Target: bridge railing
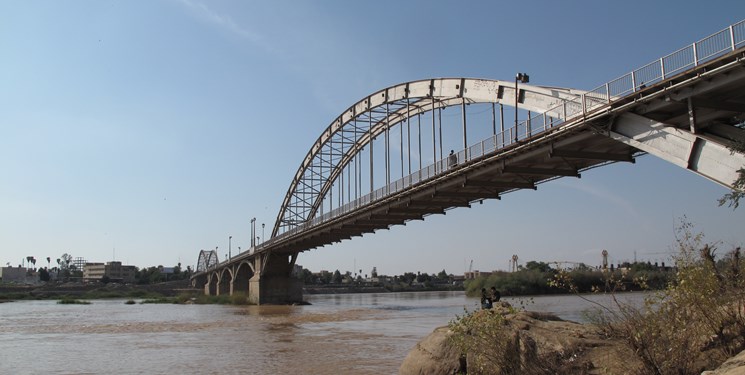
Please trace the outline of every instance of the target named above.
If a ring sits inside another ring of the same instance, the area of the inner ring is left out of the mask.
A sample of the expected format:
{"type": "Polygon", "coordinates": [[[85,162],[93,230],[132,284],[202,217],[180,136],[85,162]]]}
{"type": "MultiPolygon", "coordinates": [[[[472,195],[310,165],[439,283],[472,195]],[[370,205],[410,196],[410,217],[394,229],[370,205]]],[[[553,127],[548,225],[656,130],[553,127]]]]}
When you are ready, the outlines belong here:
{"type": "MultiPolygon", "coordinates": [[[[663,81],[668,78],[745,46],[745,19],[707,37],[660,58],[587,92],[576,99],[567,101],[545,112],[531,117],[514,127],[493,135],[456,153],[457,164],[473,161],[506,148],[516,143],[541,134],[566,123],[575,121],[577,117],[630,95],[647,86],[663,81]]],[[[282,234],[278,238],[303,231],[336,217],[345,214],[440,175],[454,167],[449,160],[448,156],[370,193],[314,218],[282,234]]],[[[263,245],[272,243],[276,238],[272,238],[263,245]]]]}
{"type": "Polygon", "coordinates": [[[647,86],[660,82],[681,72],[694,67],[736,50],[745,45],[745,19],[707,37],[649,63],[590,91],[584,95],[586,109],[594,108],[601,104],[588,101],[604,98],[608,102],[618,99],[635,92],[647,86]]]}

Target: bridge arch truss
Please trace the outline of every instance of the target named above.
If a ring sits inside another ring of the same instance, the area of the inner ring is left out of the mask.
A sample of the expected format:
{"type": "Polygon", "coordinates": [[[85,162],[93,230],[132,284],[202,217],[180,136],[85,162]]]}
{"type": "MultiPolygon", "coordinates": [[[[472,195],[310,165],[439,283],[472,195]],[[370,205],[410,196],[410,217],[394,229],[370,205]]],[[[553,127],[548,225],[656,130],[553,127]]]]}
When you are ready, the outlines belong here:
{"type": "Polygon", "coordinates": [[[199,254],[196,272],[202,272],[208,270],[215,267],[219,262],[218,256],[215,250],[206,251],[202,249],[199,254]]]}
{"type": "Polygon", "coordinates": [[[585,92],[563,88],[534,86],[505,81],[462,78],[442,78],[409,82],[386,88],[370,95],[351,106],[334,120],[314,143],[295,174],[281,207],[272,232],[273,237],[312,222],[327,213],[353,203],[364,204],[399,189],[402,184],[409,185],[443,172],[453,160],[468,160],[474,152],[483,154],[529,137],[535,132],[543,130],[582,110],[578,97],[585,92]],[[491,141],[469,145],[468,138],[475,132],[470,122],[475,117],[481,119],[479,129],[490,131],[491,141]],[[540,124],[523,123],[515,128],[512,124],[516,105],[522,113],[541,113],[540,124]],[[460,113],[449,113],[443,121],[442,111],[449,107],[460,107],[460,113]],[[444,148],[460,150],[456,156],[446,156],[443,148],[445,143],[451,146],[444,148]],[[466,109],[473,105],[486,106],[478,112],[481,116],[468,114],[476,111],[466,109]],[[504,106],[510,107],[507,118],[504,112],[504,106]]]}

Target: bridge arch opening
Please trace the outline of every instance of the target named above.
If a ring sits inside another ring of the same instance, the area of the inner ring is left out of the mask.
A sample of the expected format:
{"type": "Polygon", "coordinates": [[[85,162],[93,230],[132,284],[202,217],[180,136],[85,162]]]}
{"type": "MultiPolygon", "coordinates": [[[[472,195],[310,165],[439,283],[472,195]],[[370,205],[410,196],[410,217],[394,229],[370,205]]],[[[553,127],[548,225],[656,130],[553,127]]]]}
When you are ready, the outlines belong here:
{"type": "Polygon", "coordinates": [[[219,282],[219,273],[217,272],[211,272],[209,278],[208,282],[206,285],[206,294],[209,295],[213,296],[217,295],[217,291],[218,291],[217,287],[219,282]]]}
{"type": "Polygon", "coordinates": [[[232,270],[227,267],[221,270],[218,274],[217,295],[230,295],[231,293],[232,270]]]}
{"type": "Polygon", "coordinates": [[[248,261],[243,261],[236,268],[233,280],[233,293],[242,293],[248,296],[249,292],[249,285],[250,279],[255,275],[248,261]]]}

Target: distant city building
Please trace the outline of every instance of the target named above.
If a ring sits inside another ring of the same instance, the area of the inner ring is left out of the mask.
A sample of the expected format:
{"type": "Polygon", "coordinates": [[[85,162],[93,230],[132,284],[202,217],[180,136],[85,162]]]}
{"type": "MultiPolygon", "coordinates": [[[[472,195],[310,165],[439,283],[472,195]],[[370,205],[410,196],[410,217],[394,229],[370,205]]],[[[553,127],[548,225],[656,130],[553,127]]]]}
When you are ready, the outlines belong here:
{"type": "Polygon", "coordinates": [[[0,280],[5,283],[12,283],[33,284],[39,281],[38,273],[24,267],[4,267],[0,268],[0,280]]]}
{"type": "Polygon", "coordinates": [[[110,281],[117,282],[130,283],[135,281],[135,277],[136,267],[129,265],[122,265],[122,263],[117,261],[111,261],[113,262],[101,263],[86,263],[83,267],[83,275],[84,281],[100,281],[104,276],[108,277],[110,281]]]}
{"type": "Polygon", "coordinates": [[[295,264],[293,267],[292,273],[290,273],[294,276],[300,275],[302,273],[303,267],[302,265],[295,264]]]}
{"type": "Polygon", "coordinates": [[[478,270],[473,270],[475,271],[467,272],[464,274],[464,278],[467,280],[471,279],[475,279],[479,277],[486,277],[490,276],[493,272],[482,272],[478,270]]]}
{"type": "Polygon", "coordinates": [[[83,270],[84,267],[87,262],[84,258],[80,257],[77,257],[72,260],[72,264],[70,266],[77,270],[83,270]]]}

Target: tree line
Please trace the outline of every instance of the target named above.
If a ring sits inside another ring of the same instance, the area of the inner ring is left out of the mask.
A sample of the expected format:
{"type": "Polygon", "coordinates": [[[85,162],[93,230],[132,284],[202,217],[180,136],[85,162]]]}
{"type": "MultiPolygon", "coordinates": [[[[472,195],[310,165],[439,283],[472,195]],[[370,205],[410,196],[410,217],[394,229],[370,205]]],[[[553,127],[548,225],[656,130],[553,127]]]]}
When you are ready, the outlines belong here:
{"type": "Polygon", "coordinates": [[[621,284],[613,285],[627,290],[663,289],[674,276],[669,267],[659,267],[647,262],[626,263],[615,269],[603,271],[582,265],[571,270],[561,270],[553,268],[546,262],[529,261],[515,272],[498,271],[488,275],[465,281],[465,289],[468,296],[479,296],[482,288],[495,287],[503,295],[510,296],[527,295],[558,294],[572,292],[586,293],[606,289],[613,280],[624,280],[621,284]],[[573,280],[573,286],[577,289],[571,291],[561,286],[555,282],[557,278],[567,275],[573,280]]]}

